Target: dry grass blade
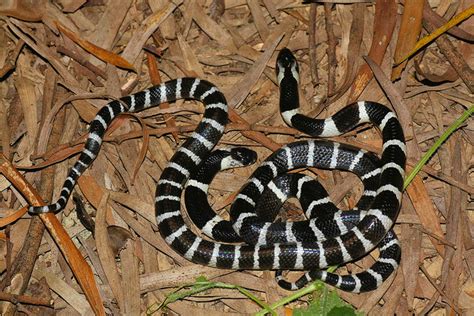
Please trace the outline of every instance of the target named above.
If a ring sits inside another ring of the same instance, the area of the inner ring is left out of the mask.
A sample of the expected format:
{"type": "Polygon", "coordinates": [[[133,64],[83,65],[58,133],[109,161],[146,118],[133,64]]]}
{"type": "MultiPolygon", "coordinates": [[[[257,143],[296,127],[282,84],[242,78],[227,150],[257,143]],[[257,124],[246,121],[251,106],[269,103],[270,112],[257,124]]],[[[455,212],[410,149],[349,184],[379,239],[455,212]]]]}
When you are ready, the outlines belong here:
{"type": "MultiPolygon", "coordinates": [[[[425,5],[423,15],[424,19],[428,20],[429,21],[437,27],[440,27],[446,24],[447,22],[446,20],[435,12],[427,5],[425,5]]],[[[446,32],[465,41],[469,42],[473,42],[474,40],[474,34],[469,33],[460,27],[454,26],[453,27],[446,30],[446,32]]]]}

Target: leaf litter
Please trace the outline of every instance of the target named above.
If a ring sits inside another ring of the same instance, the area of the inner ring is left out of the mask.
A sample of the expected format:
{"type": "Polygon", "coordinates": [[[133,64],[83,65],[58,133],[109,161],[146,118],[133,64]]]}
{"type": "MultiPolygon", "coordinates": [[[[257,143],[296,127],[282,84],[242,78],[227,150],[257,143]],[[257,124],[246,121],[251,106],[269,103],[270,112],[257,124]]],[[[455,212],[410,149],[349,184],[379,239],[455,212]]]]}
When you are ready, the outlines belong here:
{"type": "MultiPolygon", "coordinates": [[[[153,207],[155,184],[171,155],[198,123],[203,107],[189,100],[119,117],[108,132],[100,154],[76,187],[97,223],[94,235],[87,231],[78,220],[71,200],[60,216],[47,215],[33,218],[24,212],[27,204],[54,200],[85,139],[87,127],[98,109],[109,101],[169,79],[196,75],[219,85],[231,105],[230,120],[221,144],[250,146],[259,153],[259,161],[287,142],[307,137],[286,126],[278,113],[278,88],[275,82],[275,59],[279,49],[286,46],[295,52],[301,67],[301,102],[304,113],[325,118],[355,100],[373,100],[392,106],[400,117],[408,139],[408,173],[451,124],[473,107],[473,37],[472,2],[438,1],[324,1],[307,4],[291,0],[214,0],[192,1],[165,0],[71,1],[66,0],[44,1],[34,11],[25,0],[11,0],[0,3],[0,117],[1,259],[0,292],[2,315],[16,312],[91,314],[145,314],[166,301],[168,294],[205,276],[208,281],[250,290],[253,300],[229,289],[212,288],[166,305],[166,314],[253,314],[260,311],[259,300],[270,305],[293,294],[276,287],[272,272],[219,270],[192,264],[173,252],[157,233],[153,207]],[[128,231],[125,244],[117,257],[113,252],[108,232],[112,226],[128,231]]],[[[408,187],[395,229],[402,242],[402,267],[376,291],[357,295],[338,291],[338,297],[324,297],[345,310],[341,298],[360,312],[371,315],[466,314],[474,313],[473,274],[474,259],[473,224],[473,121],[468,116],[420,170],[408,187]]],[[[360,181],[351,174],[309,169],[304,172],[317,176],[342,208],[353,207],[361,193],[360,181]]],[[[226,217],[226,207],[255,167],[221,172],[210,186],[210,200],[220,214],[226,217]]],[[[380,153],[381,141],[377,132],[365,126],[335,139],[380,153]]],[[[280,314],[299,314],[320,308],[307,294],[275,310],[280,314]]],[[[377,253],[338,269],[337,273],[355,273],[375,262],[377,253]]],[[[302,218],[296,202],[284,205],[290,218],[302,218]]]]}

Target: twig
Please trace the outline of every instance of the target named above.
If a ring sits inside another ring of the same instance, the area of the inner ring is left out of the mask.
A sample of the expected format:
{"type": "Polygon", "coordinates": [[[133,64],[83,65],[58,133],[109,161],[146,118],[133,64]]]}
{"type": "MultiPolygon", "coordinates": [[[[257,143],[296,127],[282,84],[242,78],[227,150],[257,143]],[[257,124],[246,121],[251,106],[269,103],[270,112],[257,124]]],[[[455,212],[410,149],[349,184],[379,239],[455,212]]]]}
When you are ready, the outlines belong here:
{"type": "Polygon", "coordinates": [[[57,48],[57,52],[61,53],[73,59],[77,62],[91,71],[104,79],[107,79],[107,75],[106,75],[105,71],[94,65],[90,62],[82,55],[75,50],[64,47],[66,46],[59,45],[57,48]]]}
{"type": "Polygon", "coordinates": [[[22,304],[38,305],[52,307],[53,305],[53,300],[49,300],[25,295],[19,295],[2,292],[0,292],[0,300],[4,301],[8,301],[12,303],[13,304],[24,303],[22,304]]]}
{"type": "Polygon", "coordinates": [[[19,39],[10,57],[3,67],[0,70],[0,79],[2,78],[11,71],[15,68],[16,62],[17,59],[25,43],[22,39],[19,39]]]}
{"type": "MultiPolygon", "coordinates": [[[[446,59],[451,65],[455,69],[459,76],[467,86],[471,93],[474,93],[474,72],[465,61],[463,57],[445,35],[443,35],[436,39],[436,43],[442,52],[446,59]]],[[[423,22],[424,27],[430,32],[432,32],[435,30],[435,26],[425,19],[423,22]]]]}
{"type": "Polygon", "coordinates": [[[444,297],[448,303],[459,315],[461,314],[457,307],[443,291],[441,287],[437,284],[435,280],[432,279],[428,272],[425,268],[423,264],[421,264],[419,268],[421,268],[420,269],[431,284],[436,290],[438,294],[444,297]]]}
{"type": "Polygon", "coordinates": [[[332,17],[331,15],[332,3],[324,3],[326,30],[328,38],[327,57],[328,55],[328,98],[334,94],[336,82],[335,74],[336,64],[337,64],[336,57],[336,46],[337,44],[333,29],[332,17]]]}
{"type": "MultiPolygon", "coordinates": [[[[9,278],[4,278],[0,284],[0,288],[4,289],[9,286],[13,279],[24,280],[15,286],[18,293],[23,293],[26,291],[33,269],[38,251],[45,228],[40,218],[37,216],[32,218],[29,228],[21,249],[12,263],[12,270],[8,273],[9,278]]],[[[9,180],[15,183],[15,171],[11,166],[8,160],[0,153],[0,173],[4,175],[9,180]]],[[[6,305],[4,311],[6,313],[13,313],[16,305],[6,305]]],[[[21,181],[15,185],[22,192],[24,192],[19,184],[21,181]]]]}
{"type": "Polygon", "coordinates": [[[309,44],[310,72],[313,86],[319,85],[319,79],[317,67],[316,40],[316,31],[317,25],[316,21],[317,11],[317,6],[314,2],[310,6],[310,10],[309,17],[310,21],[308,38],[309,44]]]}

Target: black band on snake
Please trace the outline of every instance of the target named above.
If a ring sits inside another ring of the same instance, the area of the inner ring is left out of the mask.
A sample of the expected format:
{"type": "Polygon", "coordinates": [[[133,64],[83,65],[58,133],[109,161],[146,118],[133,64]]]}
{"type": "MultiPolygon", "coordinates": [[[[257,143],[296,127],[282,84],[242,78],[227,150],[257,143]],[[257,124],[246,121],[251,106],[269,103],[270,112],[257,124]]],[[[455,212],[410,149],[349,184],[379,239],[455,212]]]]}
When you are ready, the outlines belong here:
{"type": "MultiPolygon", "coordinates": [[[[294,240],[290,232],[289,242],[264,245],[257,241],[270,238],[257,229],[273,225],[258,218],[255,207],[265,187],[274,178],[292,169],[306,167],[352,170],[358,166],[360,156],[349,162],[339,150],[340,145],[328,142],[311,140],[288,144],[270,156],[255,172],[240,192],[231,208],[231,217],[235,231],[249,244],[233,245],[201,239],[185,224],[181,212],[181,197],[185,182],[207,156],[222,136],[227,119],[227,104],[224,96],[214,85],[202,80],[190,78],[177,79],[121,99],[129,108],[125,108],[121,102],[113,101],[99,111],[90,128],[90,133],[84,149],[68,176],[57,203],[47,206],[30,208],[31,213],[56,212],[63,208],[77,179],[96,157],[106,129],[114,117],[123,112],[136,111],[165,102],[186,98],[201,100],[205,106],[203,118],[196,129],[172,157],[168,165],[163,171],[157,186],[155,204],[157,221],[160,233],[168,244],[176,251],[193,262],[214,267],[232,269],[270,269],[303,270],[323,269],[331,265],[339,265],[362,257],[379,244],[391,228],[398,215],[400,204],[406,156],[403,131],[395,115],[385,106],[372,102],[360,102],[347,106],[331,117],[324,120],[310,119],[298,113],[298,76],[296,60],[287,49],[280,51],[277,66],[278,81],[280,85],[280,104],[285,121],[313,136],[324,137],[340,135],[363,123],[371,122],[378,126],[382,133],[383,143],[380,172],[380,183],[374,194],[374,200],[359,223],[344,234],[319,242],[294,240]]],[[[359,292],[362,286],[359,282],[352,291],[359,292]]],[[[381,282],[384,277],[376,273],[375,278],[381,282]]],[[[323,270],[321,278],[325,279],[323,270]]]]}

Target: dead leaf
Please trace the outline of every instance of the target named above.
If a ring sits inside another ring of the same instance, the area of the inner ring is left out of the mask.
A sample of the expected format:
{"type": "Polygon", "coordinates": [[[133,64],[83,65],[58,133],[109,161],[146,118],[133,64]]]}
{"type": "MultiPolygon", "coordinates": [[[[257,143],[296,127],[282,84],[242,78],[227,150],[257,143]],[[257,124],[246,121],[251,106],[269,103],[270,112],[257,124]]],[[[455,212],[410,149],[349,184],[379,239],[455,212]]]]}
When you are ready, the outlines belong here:
{"type": "Polygon", "coordinates": [[[136,72],[133,66],[127,60],[122,57],[102,48],[95,45],[81,38],[76,34],[63,25],[59,22],[56,22],[56,25],[61,32],[68,37],[85,50],[101,60],[121,68],[136,72]]]}

